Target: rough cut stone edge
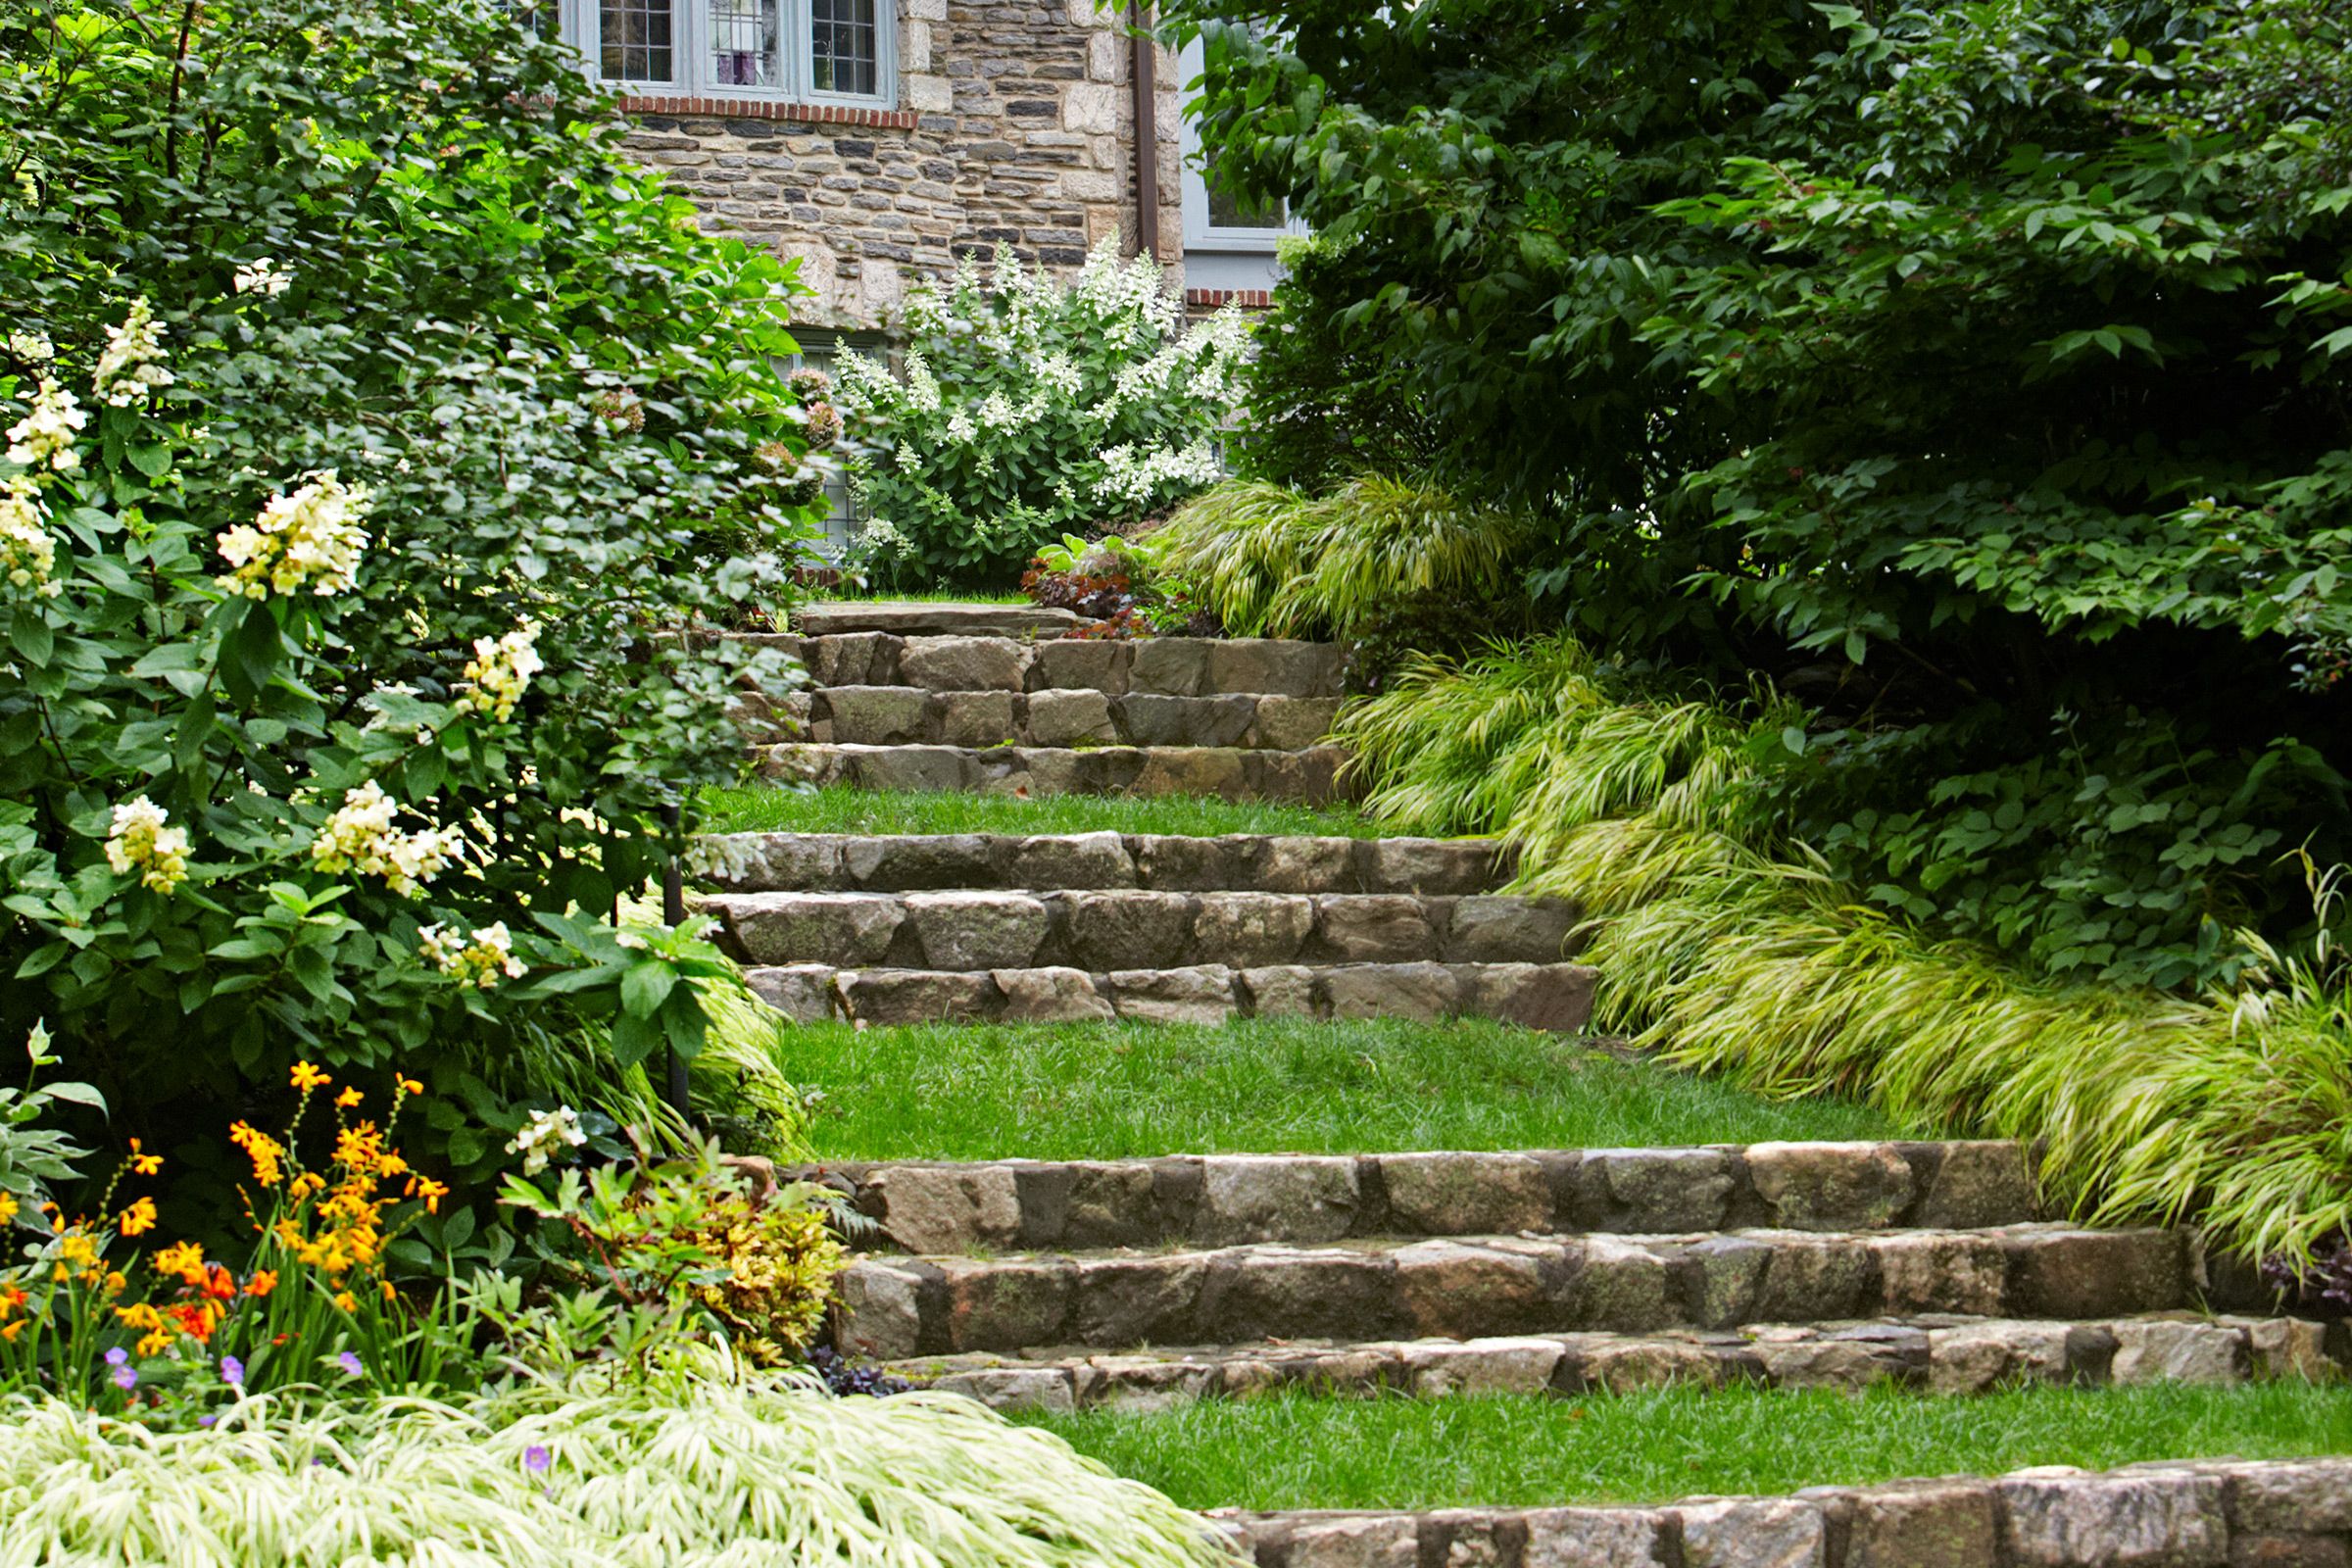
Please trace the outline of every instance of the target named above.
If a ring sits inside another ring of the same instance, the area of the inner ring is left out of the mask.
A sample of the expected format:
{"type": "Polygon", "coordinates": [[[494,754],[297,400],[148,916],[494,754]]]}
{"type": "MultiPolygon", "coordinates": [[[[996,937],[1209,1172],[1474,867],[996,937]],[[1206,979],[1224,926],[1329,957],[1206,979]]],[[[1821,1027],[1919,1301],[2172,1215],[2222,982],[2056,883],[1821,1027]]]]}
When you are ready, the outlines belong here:
{"type": "Polygon", "coordinates": [[[828,636],[872,631],[896,634],[1004,636],[1018,638],[1043,631],[1058,635],[1080,625],[1080,618],[1071,611],[1029,606],[965,605],[918,602],[872,602],[808,605],[795,612],[795,629],[804,636],[828,636]]]}
{"type": "Polygon", "coordinates": [[[2343,1563],[2352,1541],[2352,1457],[2289,1460],[2162,1461],[2104,1473],[2046,1466],[1990,1479],[1959,1477],[1904,1481],[1870,1488],[1814,1488],[1788,1497],[1694,1498],[1647,1507],[1465,1508],[1424,1512],[1213,1512],[1209,1527],[1257,1568],[1418,1568],[1422,1564],[1477,1564],[1481,1568],[2221,1568],[2240,1564],[2311,1565],[2343,1563]]]}

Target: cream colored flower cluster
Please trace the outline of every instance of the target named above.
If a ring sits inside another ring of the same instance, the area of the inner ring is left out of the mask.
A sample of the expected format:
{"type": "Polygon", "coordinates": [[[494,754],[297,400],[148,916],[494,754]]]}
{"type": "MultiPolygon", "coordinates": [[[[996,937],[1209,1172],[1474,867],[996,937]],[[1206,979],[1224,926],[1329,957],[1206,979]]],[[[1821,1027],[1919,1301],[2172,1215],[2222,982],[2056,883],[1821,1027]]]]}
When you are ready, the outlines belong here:
{"type": "Polygon", "coordinates": [[[272,496],[253,524],[235,524],[216,537],[216,546],[233,571],[216,580],[222,589],[254,599],[310,589],[315,595],[329,596],[350,590],[369,536],[362,526],[371,502],[371,493],[362,486],[345,487],[332,469],[312,475],[292,493],[272,496]]]}
{"type": "Polygon", "coordinates": [[[43,514],[37,503],[35,488],[24,475],[0,484],[0,578],[16,589],[27,590],[45,597],[55,597],[62,589],[63,584],[54,580],[55,545],[43,524],[43,514]]]}
{"type": "Polygon", "coordinates": [[[419,933],[420,953],[439,972],[465,985],[486,990],[494,988],[501,977],[517,978],[527,972],[527,966],[513,955],[511,933],[504,921],[473,930],[468,941],[437,924],[422,928],[419,933]]]}
{"type": "Polygon", "coordinates": [[[45,466],[63,474],[80,469],[80,456],[74,448],[75,435],[86,425],[87,417],[71,392],[46,375],[40,380],[29,414],[7,431],[9,461],[29,468],[45,466]]]}
{"type": "Polygon", "coordinates": [[[93,376],[93,391],[111,407],[128,408],[142,401],[152,393],[173,383],[175,376],[162,363],[160,329],[148,301],[143,297],[134,300],[122,325],[105,327],[108,344],[101,352],[93,376]]]}
{"type": "Polygon", "coordinates": [[[545,667],[535,649],[536,623],[527,620],[499,639],[474,639],[475,658],[463,668],[467,688],[454,705],[460,711],[484,712],[501,723],[510,719],[532,676],[545,667]]]}
{"type": "Polygon", "coordinates": [[[578,1148],[587,1142],[578,1112],[566,1104],[554,1111],[531,1110],[527,1123],[507,1146],[508,1152],[522,1154],[524,1175],[533,1177],[546,1169],[552,1157],[566,1148],[578,1148]]]}
{"type": "Polygon", "coordinates": [[[285,292],[292,280],[292,270],[281,267],[272,260],[265,258],[239,267],[234,273],[234,288],[237,293],[253,293],[268,297],[274,297],[285,292]]]}
{"type": "Polygon", "coordinates": [[[54,359],[54,348],[47,336],[38,330],[20,330],[9,334],[8,347],[12,356],[24,363],[37,365],[47,363],[54,359]]]}
{"type": "Polygon", "coordinates": [[[328,818],[310,849],[314,867],[330,875],[351,871],[382,877],[393,891],[411,899],[420,895],[426,882],[467,854],[464,836],[453,828],[430,828],[405,833],[395,825],[403,805],[371,780],[346,793],[343,805],[328,818]]]}
{"type": "Polygon", "coordinates": [[[108,862],[118,875],[139,870],[142,885],[158,893],[171,894],[187,879],[189,840],[185,829],[169,825],[168,812],[143,795],[113,808],[112,830],[104,848],[108,862]]]}

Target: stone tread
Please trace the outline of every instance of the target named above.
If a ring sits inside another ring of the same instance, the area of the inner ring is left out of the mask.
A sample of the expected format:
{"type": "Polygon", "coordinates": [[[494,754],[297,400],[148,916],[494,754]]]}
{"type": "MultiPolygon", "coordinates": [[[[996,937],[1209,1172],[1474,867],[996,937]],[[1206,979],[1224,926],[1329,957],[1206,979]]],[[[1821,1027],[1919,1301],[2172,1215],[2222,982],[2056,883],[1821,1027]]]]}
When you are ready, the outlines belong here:
{"type": "Polygon", "coordinates": [[[897,892],[930,890],[1090,890],[1133,888],[1185,893],[1390,894],[1467,896],[1496,891],[1511,878],[1513,857],[1498,841],[1247,835],[1191,836],[1102,832],[1032,836],[977,834],[882,836],[777,833],[711,834],[696,841],[690,862],[698,879],[724,892],[897,892]]]}
{"type": "Polygon", "coordinates": [[[1485,1017],[1549,1032],[1580,1031],[1591,1015],[1596,972],[1576,963],[1407,963],[1277,964],[1239,970],[1222,964],[1118,970],[1097,975],[1074,967],[966,969],[841,968],[817,963],[749,967],[744,975],[755,993],[795,1022],[834,1020],[885,1025],[932,1022],[1083,1022],[1121,1019],[1167,1024],[1222,1024],[1242,1017],[1435,1020],[1449,1017],[1485,1017]]]}
{"type": "Polygon", "coordinates": [[[792,618],[799,632],[810,636],[861,632],[931,635],[942,634],[1000,636],[1059,635],[1083,624],[1072,611],[1024,605],[911,601],[907,602],[864,601],[808,604],[795,611],[792,618]]]}
{"type": "Polygon", "coordinates": [[[1342,699],[1246,694],[1196,697],[1135,694],[1108,696],[1094,690],[1055,689],[1031,694],[1005,690],[943,691],[898,685],[835,685],[774,697],[753,694],[736,705],[736,717],[746,739],[755,743],[797,741],[841,744],[1066,747],[1105,745],[1228,747],[1297,751],[1325,740],[1339,713],[1342,699]]]}
{"type": "Polygon", "coordinates": [[[2040,1216],[2029,1152],[2013,1142],[1771,1143],[1682,1148],[1395,1152],[1372,1154],[1227,1153],[1105,1161],[853,1162],[795,1167],[789,1175],[832,1185],[877,1225],[867,1243],[912,1254],[1281,1243],[1312,1245],[1358,1237],[1611,1233],[1671,1234],[1758,1227],[1828,1232],[1898,1228],[1974,1229],[2033,1222],[2040,1216]]]}
{"type": "Polygon", "coordinates": [[[1112,889],[1032,892],[1003,890],[818,893],[777,892],[709,896],[699,907],[721,922],[720,946],[742,962],[765,965],[808,963],[956,970],[1073,967],[1099,972],[1219,964],[1234,968],[1337,963],[1553,963],[1573,955],[1580,943],[1581,914],[1574,905],[1497,895],[1439,896],[1343,894],[1190,893],[1112,889]]]}
{"type": "Polygon", "coordinates": [[[1141,695],[1197,698],[1233,694],[1329,700],[1343,695],[1343,652],[1334,645],[1268,639],[1155,638],[1137,641],[1030,640],[1020,635],[903,635],[878,630],[807,636],[788,634],[734,634],[731,639],[776,650],[803,662],[816,687],[913,687],[936,692],[1095,692],[1106,697],[1141,695]]]}
{"type": "Polygon", "coordinates": [[[1992,1478],[1945,1477],[1864,1487],[1823,1487],[1786,1497],[1696,1497],[1660,1505],[1457,1508],[1423,1511],[1216,1511],[1211,1524],[1255,1568],[2333,1568],[2352,1546],[2352,1456],[2270,1460],[2173,1460],[2097,1473],[2051,1465],[1992,1478]]]}
{"type": "Polygon", "coordinates": [[[1885,1384],[1943,1396],[1976,1395],[2021,1384],[2138,1385],[2170,1383],[2221,1386],[2278,1379],[2338,1381],[2352,1349],[2325,1324],[2307,1320],[2168,1313],[2082,1320],[2036,1320],[1939,1315],[1809,1325],[1757,1324],[1719,1332],[1584,1333],[1362,1343],[1290,1342],[1108,1353],[1052,1348],[1010,1355],[979,1352],[899,1360],[885,1365],[895,1374],[1003,1409],[1158,1408],[1204,1398],[1244,1397],[1290,1388],[1323,1394],[1570,1396],[1682,1386],[1861,1390],[1885,1384]]]}
{"type": "Polygon", "coordinates": [[[1095,1250],[970,1256],[859,1256],[843,1274],[835,1339],[846,1351],[884,1359],[1064,1346],[1115,1350],[1151,1345],[1237,1344],[1254,1340],[1471,1338],[1595,1331],[1636,1334],[1763,1323],[1814,1323],[1938,1312],[1983,1317],[2094,1319],[2180,1309],[2190,1304],[2201,1269],[2192,1236],[2163,1229],[2094,1230],[2047,1224],[1970,1229],[1828,1233],[1755,1229],[1675,1235],[1492,1236],[1422,1240],[1359,1240],[1314,1247],[1271,1244],[1153,1251],[1095,1250]]]}
{"type": "Polygon", "coordinates": [[[790,784],[850,787],[875,791],[942,791],[1033,797],[1069,795],[1205,796],[1231,801],[1327,806],[1351,797],[1342,777],[1348,754],[1329,745],[1289,752],[1228,747],[973,748],[939,745],[872,746],[800,743],[749,747],[750,758],[762,777],[790,784]]]}

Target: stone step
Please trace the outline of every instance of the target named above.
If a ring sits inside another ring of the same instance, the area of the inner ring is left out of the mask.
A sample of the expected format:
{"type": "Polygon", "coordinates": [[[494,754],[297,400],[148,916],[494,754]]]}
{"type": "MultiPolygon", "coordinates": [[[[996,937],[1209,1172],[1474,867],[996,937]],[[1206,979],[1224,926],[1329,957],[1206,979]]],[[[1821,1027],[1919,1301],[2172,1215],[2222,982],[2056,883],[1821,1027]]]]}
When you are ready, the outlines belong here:
{"type": "Polygon", "coordinates": [[[837,1339],[844,1350],[880,1359],[1068,1346],[1103,1349],[1278,1340],[1458,1339],[1597,1331],[1632,1334],[1942,1313],[1986,1317],[2097,1319],[2187,1307],[2202,1276],[2195,1241],[2185,1232],[2026,1225],[1991,1228],[1832,1233],[1751,1229],[1664,1236],[1585,1235],[1359,1241],[1316,1247],[1256,1243],[1213,1250],[859,1257],[841,1276],[837,1339]]]}
{"type": "Polygon", "coordinates": [[[1337,837],[1124,835],[1108,831],[1068,835],[927,835],[886,836],[773,833],[708,835],[696,841],[690,862],[698,878],[725,892],[890,892],[965,889],[1085,890],[1138,888],[1167,892],[1238,892],[1463,896],[1490,892],[1510,880],[1510,851],[1493,840],[1353,839],[1337,837]]]}
{"type": "Polygon", "coordinates": [[[897,635],[958,635],[1000,637],[1060,636],[1087,623],[1071,611],[1017,604],[867,601],[812,603],[800,608],[791,614],[795,629],[808,637],[872,631],[897,635]]]}
{"type": "Polygon", "coordinates": [[[1007,691],[932,691],[913,686],[843,685],[787,694],[773,699],[754,694],[736,704],[735,713],[746,738],[754,742],[800,741],[879,745],[937,744],[982,748],[1006,744],[1043,747],[1116,745],[1231,747],[1295,751],[1317,745],[1331,731],[1342,699],[1246,695],[1188,697],[1135,694],[1110,697],[1094,690],[1007,691]]]}
{"type": "Polygon", "coordinates": [[[996,692],[1092,691],[1105,696],[1153,695],[1200,698],[1228,694],[1332,699],[1344,695],[1343,651],[1336,645],[1273,639],[1158,638],[1129,641],[1032,640],[1021,634],[902,636],[885,630],[801,636],[796,634],[722,634],[775,649],[802,662],[818,687],[874,686],[911,687],[940,692],[996,692]]]}
{"type": "Polygon", "coordinates": [[[1590,1017],[1596,972],[1572,963],[1446,964],[1415,962],[1270,966],[1237,969],[1221,964],[1093,973],[1070,967],[959,970],[834,967],[820,964],[759,966],[743,971],[753,990],[794,1022],[840,1020],[865,1025],[969,1022],[1059,1023],[1127,1020],[1168,1024],[1223,1024],[1236,1018],[1392,1019],[1432,1022],[1448,1017],[1484,1017],[1549,1032],[1575,1033],[1590,1017]]]}
{"type": "Polygon", "coordinates": [[[1086,891],[946,890],[898,893],[760,893],[706,896],[699,907],[721,921],[719,943],[729,956],[749,964],[963,970],[1073,967],[1095,972],[1179,968],[1210,962],[1236,968],[1350,963],[1556,963],[1579,947],[1580,911],[1571,904],[1495,895],[1443,896],[1230,892],[1190,893],[1112,889],[1086,891]]]}
{"type": "Polygon", "coordinates": [[[2341,1334],[2315,1320],[2169,1313],[2071,1321],[1931,1315],[1814,1325],[1757,1324],[1721,1332],[1592,1333],[1359,1343],[1275,1343],[1110,1353],[972,1353],[905,1359],[885,1364],[898,1375],[1005,1410],[1157,1409],[1204,1398],[1245,1397],[1284,1390],[1342,1396],[1575,1396],[1596,1391],[1619,1394],[1671,1386],[1863,1390],[1883,1384],[1943,1396],[1977,1395],[2026,1383],[2132,1386],[2161,1383],[2230,1385],[2273,1380],[2338,1381],[2352,1358],[2341,1334]]]}
{"type": "Polygon", "coordinates": [[[1192,747],[1067,749],[1055,748],[777,744],[750,749],[759,772],[771,780],[821,787],[836,785],[882,791],[928,790],[1039,797],[1076,794],[1211,797],[1234,802],[1275,802],[1324,806],[1348,798],[1340,776],[1348,758],[1342,748],[1325,746],[1298,751],[1192,747]]]}
{"type": "Polygon", "coordinates": [[[1466,1507],[1425,1511],[1217,1511],[1208,1516],[1244,1561],[1264,1568],[2334,1568],[2352,1547],[2352,1456],[2265,1460],[2167,1460],[2101,1473],[2049,1465],[1990,1479],[1968,1476],[1901,1481],[1874,1487],[1820,1487],[1783,1497],[1700,1497],[1666,1504],[1564,1507],[1466,1507]]]}
{"type": "Polygon", "coordinates": [[[854,1162],[800,1168],[793,1174],[833,1185],[879,1226],[873,1243],[911,1254],[1285,1243],[1309,1246],[1351,1238],[1590,1233],[1685,1234],[1742,1227],[1839,1233],[1895,1228],[1977,1229],[2032,1222],[2040,1216],[2028,1151],[2005,1141],[1941,1142],[1777,1143],[1682,1148],[1313,1154],[1215,1154],[1106,1161],[854,1162]]]}

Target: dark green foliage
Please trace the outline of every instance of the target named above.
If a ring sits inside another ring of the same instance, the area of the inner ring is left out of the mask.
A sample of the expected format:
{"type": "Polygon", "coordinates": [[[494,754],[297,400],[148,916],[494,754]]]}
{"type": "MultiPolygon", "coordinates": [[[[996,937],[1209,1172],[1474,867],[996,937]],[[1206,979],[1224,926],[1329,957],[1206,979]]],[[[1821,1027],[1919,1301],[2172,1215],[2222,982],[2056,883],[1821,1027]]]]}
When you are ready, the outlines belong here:
{"type": "MultiPolygon", "coordinates": [[[[1377,372],[1358,400],[1390,409],[1457,493],[1523,504],[1538,521],[1494,597],[1532,590],[1599,646],[1736,691],[1758,671],[1804,705],[1759,785],[1758,809],[1819,849],[1879,904],[2069,975],[2175,983],[2230,977],[2244,961],[2227,927],[2297,925],[2308,908],[2284,850],[2347,857],[2343,674],[2352,616],[2352,184],[2344,21],[2313,0],[1927,3],[1857,10],[1787,0],[1436,0],[1384,17],[1337,0],[1265,7],[1287,44],[1269,47],[1196,0],[1172,8],[1207,39],[1203,134],[1236,191],[1287,196],[1319,233],[1298,270],[1269,372],[1322,364],[1377,372]]],[[[1272,478],[1316,484],[1366,457],[1359,417],[1269,388],[1292,435],[1248,449],[1272,478]]]]}

